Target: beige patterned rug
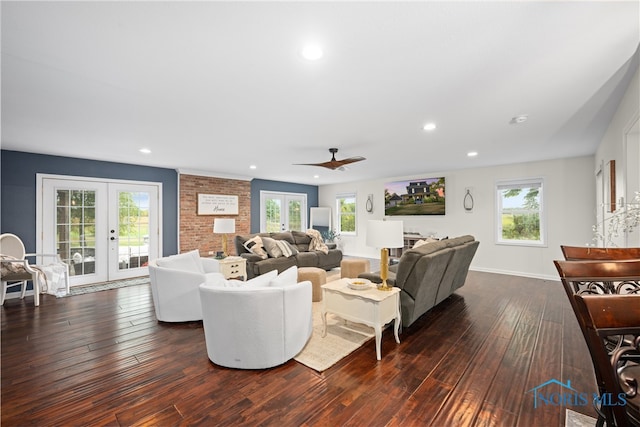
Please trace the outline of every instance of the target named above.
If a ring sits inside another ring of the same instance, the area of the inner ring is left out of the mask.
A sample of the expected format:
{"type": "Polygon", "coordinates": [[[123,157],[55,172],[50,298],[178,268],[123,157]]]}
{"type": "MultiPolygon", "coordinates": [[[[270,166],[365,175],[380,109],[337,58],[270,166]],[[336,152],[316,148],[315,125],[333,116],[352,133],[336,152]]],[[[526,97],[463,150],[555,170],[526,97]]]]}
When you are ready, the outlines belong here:
{"type": "MultiPolygon", "coordinates": [[[[322,330],[322,320],[320,314],[322,306],[322,302],[313,302],[313,334],[303,350],[293,359],[319,372],[326,370],[351,353],[356,350],[369,340],[374,337],[374,329],[364,325],[351,322],[346,322],[338,317],[331,314],[327,314],[327,334],[324,338],[321,336],[322,330]]],[[[375,358],[375,351],[372,350],[372,358],[375,358]]]]}

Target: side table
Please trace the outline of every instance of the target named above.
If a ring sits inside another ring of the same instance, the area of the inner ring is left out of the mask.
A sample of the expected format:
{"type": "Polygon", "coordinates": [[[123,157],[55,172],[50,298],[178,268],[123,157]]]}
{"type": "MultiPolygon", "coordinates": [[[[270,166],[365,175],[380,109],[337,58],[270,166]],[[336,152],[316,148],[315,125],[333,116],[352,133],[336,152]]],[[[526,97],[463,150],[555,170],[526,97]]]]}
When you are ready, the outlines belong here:
{"type": "Polygon", "coordinates": [[[219,265],[220,273],[227,279],[242,277],[243,280],[246,280],[247,275],[246,270],[246,259],[241,257],[235,256],[228,256],[227,258],[217,259],[219,265]]]}
{"type": "Polygon", "coordinates": [[[348,287],[348,281],[353,279],[344,278],[339,280],[330,282],[322,286],[323,294],[323,306],[321,314],[323,325],[322,337],[326,336],[327,325],[326,318],[327,312],[332,313],[346,320],[367,325],[374,328],[375,334],[377,360],[381,360],[381,347],[382,327],[388,323],[394,321],[394,333],[396,342],[400,343],[398,334],[401,320],[400,305],[400,289],[395,287],[388,291],[379,291],[373,283],[369,289],[361,290],[353,290],[348,287]]]}

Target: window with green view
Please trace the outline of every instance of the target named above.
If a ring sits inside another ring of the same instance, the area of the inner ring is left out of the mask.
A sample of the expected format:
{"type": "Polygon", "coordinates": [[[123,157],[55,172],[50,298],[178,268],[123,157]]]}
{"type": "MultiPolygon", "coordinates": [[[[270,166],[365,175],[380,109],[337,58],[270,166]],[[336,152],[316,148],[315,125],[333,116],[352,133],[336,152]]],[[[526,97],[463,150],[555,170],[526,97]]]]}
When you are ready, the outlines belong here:
{"type": "Polygon", "coordinates": [[[356,234],[356,194],[343,194],[336,197],[336,206],[339,230],[337,230],[338,234],[356,234]]]}
{"type": "Polygon", "coordinates": [[[499,182],[496,186],[497,196],[497,243],[540,246],[545,244],[543,205],[543,179],[537,179],[499,182]]]}

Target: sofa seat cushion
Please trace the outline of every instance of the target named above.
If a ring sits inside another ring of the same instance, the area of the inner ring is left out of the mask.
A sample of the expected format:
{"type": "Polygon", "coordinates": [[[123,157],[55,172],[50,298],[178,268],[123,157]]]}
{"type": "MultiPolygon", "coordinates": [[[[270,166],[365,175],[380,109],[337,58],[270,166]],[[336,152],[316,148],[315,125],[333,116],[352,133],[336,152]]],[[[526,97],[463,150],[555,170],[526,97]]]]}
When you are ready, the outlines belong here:
{"type": "Polygon", "coordinates": [[[327,254],[318,251],[318,267],[325,269],[329,269],[335,266],[339,266],[341,261],[343,257],[342,251],[338,249],[329,249],[327,254]]]}
{"type": "Polygon", "coordinates": [[[284,271],[289,268],[297,265],[296,261],[296,257],[281,257],[279,258],[269,258],[258,262],[254,264],[254,274],[259,275],[264,274],[272,270],[278,270],[279,273],[284,271]]]}
{"type": "Polygon", "coordinates": [[[318,267],[319,265],[318,254],[315,252],[300,252],[296,255],[297,265],[300,267],[318,267]]]}

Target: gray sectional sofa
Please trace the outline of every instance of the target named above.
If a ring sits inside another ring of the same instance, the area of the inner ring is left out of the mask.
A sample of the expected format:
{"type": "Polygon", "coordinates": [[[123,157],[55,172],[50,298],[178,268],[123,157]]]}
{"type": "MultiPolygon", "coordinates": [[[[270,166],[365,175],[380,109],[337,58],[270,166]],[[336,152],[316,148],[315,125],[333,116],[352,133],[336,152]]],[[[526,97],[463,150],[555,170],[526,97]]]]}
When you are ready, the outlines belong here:
{"type": "Polygon", "coordinates": [[[309,251],[309,246],[311,242],[311,237],[305,233],[300,231],[287,231],[276,233],[258,233],[246,235],[237,235],[234,240],[236,253],[247,260],[247,274],[249,279],[268,272],[272,270],[277,270],[281,272],[292,266],[305,267],[317,267],[325,270],[329,270],[335,267],[339,267],[343,256],[341,250],[335,248],[335,245],[326,245],[330,248],[326,254],[320,251],[309,251]],[[246,241],[257,235],[263,237],[269,237],[276,240],[284,240],[290,243],[299,253],[288,257],[284,256],[275,258],[271,257],[264,259],[257,255],[250,252],[244,245],[246,241]]]}
{"type": "MultiPolygon", "coordinates": [[[[404,251],[398,263],[390,267],[388,284],[401,288],[401,310],[403,326],[408,327],[413,323],[423,314],[452,294],[455,290],[463,286],[472,260],[479,245],[473,236],[467,235],[459,237],[441,240],[423,245],[416,248],[404,251]]],[[[381,283],[379,272],[374,273],[362,273],[359,277],[368,279],[376,283],[381,283]]]]}

